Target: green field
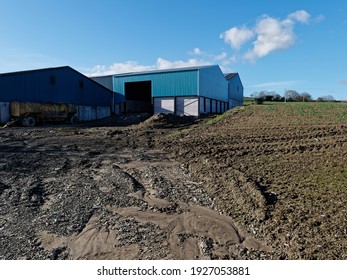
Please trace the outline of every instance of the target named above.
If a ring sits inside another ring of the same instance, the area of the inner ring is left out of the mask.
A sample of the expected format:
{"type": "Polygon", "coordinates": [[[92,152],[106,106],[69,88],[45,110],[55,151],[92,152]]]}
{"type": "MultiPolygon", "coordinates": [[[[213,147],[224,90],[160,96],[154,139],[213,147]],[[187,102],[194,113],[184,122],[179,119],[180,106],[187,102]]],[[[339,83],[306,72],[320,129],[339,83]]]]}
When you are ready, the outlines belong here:
{"type": "Polygon", "coordinates": [[[289,102],[285,103],[271,102],[265,102],[264,104],[258,105],[246,106],[246,111],[257,113],[266,118],[263,120],[265,125],[275,121],[279,123],[285,123],[290,125],[305,124],[340,124],[347,123],[347,103],[333,102],[289,102]]]}

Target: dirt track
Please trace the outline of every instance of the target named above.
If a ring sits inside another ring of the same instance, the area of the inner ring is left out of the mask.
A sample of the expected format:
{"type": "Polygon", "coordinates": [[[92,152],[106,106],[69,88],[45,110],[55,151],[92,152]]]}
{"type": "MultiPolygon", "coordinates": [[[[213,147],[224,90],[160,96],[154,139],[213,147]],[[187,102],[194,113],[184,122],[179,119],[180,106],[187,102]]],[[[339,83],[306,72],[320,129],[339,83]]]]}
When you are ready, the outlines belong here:
{"type": "Polygon", "coordinates": [[[127,126],[109,122],[103,127],[79,126],[55,126],[30,129],[14,128],[0,130],[0,259],[263,259],[302,258],[345,259],[347,255],[346,199],[345,175],[347,130],[345,125],[324,124],[302,129],[296,125],[272,124],[265,130],[260,128],[253,110],[234,111],[217,124],[196,123],[191,119],[154,117],[137,125],[127,126]],[[335,189],[327,180],[323,173],[335,171],[340,183],[335,189]]]}

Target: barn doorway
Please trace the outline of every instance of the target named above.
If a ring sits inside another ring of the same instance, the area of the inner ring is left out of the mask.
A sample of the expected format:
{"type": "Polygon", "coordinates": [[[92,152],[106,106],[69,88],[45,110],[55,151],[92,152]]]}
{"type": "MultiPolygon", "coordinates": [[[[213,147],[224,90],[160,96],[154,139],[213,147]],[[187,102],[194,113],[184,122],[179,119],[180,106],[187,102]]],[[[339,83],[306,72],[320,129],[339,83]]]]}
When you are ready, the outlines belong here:
{"type": "Polygon", "coordinates": [[[140,82],[127,82],[124,84],[126,103],[126,113],[152,113],[152,81],[142,81],[140,82]]]}

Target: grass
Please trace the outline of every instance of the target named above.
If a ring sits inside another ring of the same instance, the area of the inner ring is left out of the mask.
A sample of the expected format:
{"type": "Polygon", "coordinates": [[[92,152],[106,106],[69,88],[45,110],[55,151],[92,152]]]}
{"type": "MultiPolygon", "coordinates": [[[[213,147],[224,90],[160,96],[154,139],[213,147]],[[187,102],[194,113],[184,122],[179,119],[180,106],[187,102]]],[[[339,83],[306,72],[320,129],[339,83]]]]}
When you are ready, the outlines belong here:
{"type": "Polygon", "coordinates": [[[234,114],[239,112],[242,111],[246,110],[244,106],[239,106],[224,113],[220,115],[217,115],[216,117],[209,120],[204,124],[207,126],[213,125],[219,122],[224,119],[231,114],[234,114]]]}
{"type": "Polygon", "coordinates": [[[255,104],[255,99],[250,97],[245,97],[243,101],[243,104],[246,105],[250,105],[255,104]]]}
{"type": "Polygon", "coordinates": [[[226,112],[223,114],[219,115],[212,119],[209,120],[204,124],[208,126],[211,125],[215,124],[217,123],[223,119],[227,116],[227,112],[226,112]]]}
{"type": "Polygon", "coordinates": [[[261,105],[253,105],[255,106],[271,115],[279,115],[288,120],[289,123],[315,123],[325,123],[338,124],[347,123],[347,103],[333,102],[289,102],[285,103],[271,102],[265,102],[261,105]]]}
{"type": "Polygon", "coordinates": [[[336,188],[341,190],[346,190],[347,186],[346,184],[347,182],[347,170],[342,166],[339,166],[335,167],[327,168],[323,170],[319,170],[319,173],[314,176],[316,182],[319,186],[326,187],[336,188]]]}

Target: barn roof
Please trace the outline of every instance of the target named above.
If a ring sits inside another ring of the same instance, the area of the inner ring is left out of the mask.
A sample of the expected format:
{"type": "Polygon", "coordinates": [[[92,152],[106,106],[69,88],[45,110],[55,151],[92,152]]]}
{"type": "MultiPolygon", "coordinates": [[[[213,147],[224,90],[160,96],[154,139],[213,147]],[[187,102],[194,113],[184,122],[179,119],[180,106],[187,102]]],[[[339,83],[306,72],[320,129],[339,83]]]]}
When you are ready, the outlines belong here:
{"type": "Polygon", "coordinates": [[[238,73],[228,73],[230,74],[226,74],[225,77],[228,81],[232,79],[234,76],[238,75],[238,73]]]}
{"type": "Polygon", "coordinates": [[[73,70],[75,70],[68,66],[63,66],[59,67],[55,67],[47,68],[36,69],[20,71],[10,72],[4,73],[0,73],[0,77],[7,76],[11,76],[18,75],[27,74],[35,72],[42,72],[50,70],[58,70],[62,69],[69,68],[73,70]]]}
{"type": "Polygon", "coordinates": [[[69,66],[62,66],[58,67],[54,67],[37,69],[28,70],[12,72],[4,73],[0,73],[0,78],[3,77],[22,75],[33,73],[44,72],[48,71],[63,70],[69,70],[74,72],[79,75],[84,77],[84,78],[88,79],[93,83],[94,83],[112,93],[113,91],[98,83],[97,82],[81,73],[69,66]]]}
{"type": "Polygon", "coordinates": [[[175,72],[188,71],[197,70],[205,68],[220,67],[217,65],[205,65],[201,66],[196,66],[188,67],[176,68],[164,69],[145,71],[135,72],[121,73],[113,75],[114,76],[118,76],[137,75],[149,74],[162,73],[175,72]]]}

